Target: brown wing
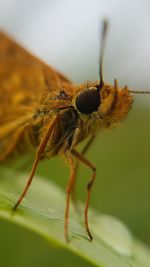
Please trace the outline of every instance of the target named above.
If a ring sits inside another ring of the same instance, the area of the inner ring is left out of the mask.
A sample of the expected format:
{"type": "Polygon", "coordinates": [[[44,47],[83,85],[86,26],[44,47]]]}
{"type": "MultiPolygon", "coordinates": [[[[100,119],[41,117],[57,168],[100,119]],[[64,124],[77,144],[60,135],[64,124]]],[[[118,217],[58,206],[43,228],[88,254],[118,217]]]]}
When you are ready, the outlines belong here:
{"type": "Polygon", "coordinates": [[[31,107],[39,103],[40,100],[43,95],[43,92],[48,92],[55,89],[57,85],[58,81],[69,82],[64,76],[58,73],[54,70],[35,57],[31,55],[27,52],[21,47],[5,35],[2,33],[0,33],[0,125],[6,119],[8,122],[8,115],[12,114],[12,110],[17,109],[18,113],[21,106],[22,110],[23,106],[31,107]]]}
{"type": "Polygon", "coordinates": [[[0,143],[2,143],[3,138],[5,138],[11,133],[13,134],[18,127],[27,123],[33,115],[35,110],[39,105],[43,97],[51,91],[56,89],[58,84],[65,82],[70,83],[68,79],[53,69],[49,67],[41,61],[29,53],[23,48],[18,45],[10,38],[4,34],[5,33],[0,32],[0,143]]]}

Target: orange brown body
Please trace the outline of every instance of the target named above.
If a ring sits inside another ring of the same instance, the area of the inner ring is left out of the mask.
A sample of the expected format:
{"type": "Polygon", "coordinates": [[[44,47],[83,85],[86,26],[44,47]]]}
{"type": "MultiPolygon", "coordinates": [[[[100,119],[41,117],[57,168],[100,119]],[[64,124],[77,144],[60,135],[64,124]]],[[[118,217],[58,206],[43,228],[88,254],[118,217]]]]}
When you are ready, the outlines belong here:
{"type": "Polygon", "coordinates": [[[88,208],[92,186],[95,179],[96,167],[84,157],[84,153],[89,145],[97,134],[101,129],[111,128],[126,117],[131,107],[133,100],[127,87],[119,89],[116,79],[113,86],[103,82],[99,86],[99,81],[85,83],[78,85],[72,83],[65,77],[30,54],[4,34],[0,32],[0,162],[16,153],[28,153],[32,150],[36,150],[36,158],[27,184],[22,194],[14,208],[15,210],[21,202],[26,193],[34,175],[38,162],[42,159],[51,157],[57,154],[61,154],[65,156],[70,166],[71,171],[69,182],[67,188],[67,197],[65,217],[65,236],[68,240],[68,235],[67,230],[69,209],[70,195],[75,183],[75,158],[88,166],[94,172],[87,186],[88,191],[84,214],[85,227],[91,240],[92,238],[88,224],[88,208]],[[87,138],[87,145],[82,153],[76,152],[76,145],[87,138]],[[90,102],[94,101],[90,108],[90,102]]]}
{"type": "Polygon", "coordinates": [[[78,94],[88,88],[93,88],[99,82],[90,82],[79,85],[73,84],[66,78],[36,58],[31,55],[15,43],[2,33],[0,35],[0,159],[5,158],[18,149],[24,148],[27,149],[29,140],[33,147],[38,147],[44,133],[55,115],[60,114],[59,118],[54,128],[53,138],[48,141],[46,152],[48,157],[61,151],[63,152],[67,149],[70,149],[68,142],[68,137],[73,138],[77,127],[79,131],[74,146],[79,142],[100,130],[104,128],[109,128],[124,119],[130,109],[132,102],[132,96],[129,94],[127,86],[123,90],[118,88],[117,83],[115,87],[105,83],[100,94],[102,101],[100,105],[99,110],[88,115],[78,112],[75,105],[75,100],[78,94]],[[9,149],[13,144],[16,139],[13,149],[9,149]],[[21,141],[21,147],[19,144],[21,141]]]}

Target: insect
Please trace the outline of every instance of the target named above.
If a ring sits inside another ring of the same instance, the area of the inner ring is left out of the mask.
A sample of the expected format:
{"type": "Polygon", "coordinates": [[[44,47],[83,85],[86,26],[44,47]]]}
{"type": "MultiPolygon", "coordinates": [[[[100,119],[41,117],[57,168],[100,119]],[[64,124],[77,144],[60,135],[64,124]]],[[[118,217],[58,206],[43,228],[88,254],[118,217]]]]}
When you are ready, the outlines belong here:
{"type": "Polygon", "coordinates": [[[106,128],[110,129],[124,119],[131,108],[133,101],[132,93],[150,93],[147,91],[139,91],[129,90],[127,86],[122,89],[118,88],[118,83],[115,78],[114,85],[106,84],[103,79],[102,66],[108,22],[104,20],[102,32],[102,38],[100,54],[100,81],[89,82],[77,85],[58,72],[30,54],[11,39],[3,33],[0,33],[0,162],[12,156],[16,151],[23,154],[29,153],[32,148],[36,153],[35,158],[30,175],[24,189],[13,210],[17,209],[26,194],[31,183],[40,160],[51,157],[57,154],[65,157],[70,167],[70,175],[66,191],[66,205],[65,212],[64,233],[66,241],[69,241],[68,232],[68,225],[70,201],[76,179],[76,161],[83,163],[92,170],[92,175],[87,185],[87,195],[84,212],[84,222],[85,228],[90,240],[93,239],[89,226],[88,219],[88,209],[93,185],[96,175],[96,168],[84,155],[100,130],[106,128]],[[76,149],[76,145],[85,139],[88,139],[85,147],[80,154],[76,149]]]}

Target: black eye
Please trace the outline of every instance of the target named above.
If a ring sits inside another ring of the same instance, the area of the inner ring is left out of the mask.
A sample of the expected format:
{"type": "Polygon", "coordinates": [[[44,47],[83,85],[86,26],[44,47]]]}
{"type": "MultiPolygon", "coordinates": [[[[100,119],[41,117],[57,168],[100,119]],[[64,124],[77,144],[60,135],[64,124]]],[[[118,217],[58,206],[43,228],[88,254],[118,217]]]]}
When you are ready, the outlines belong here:
{"type": "Polygon", "coordinates": [[[79,112],[86,114],[89,114],[95,111],[97,111],[100,104],[100,95],[97,89],[93,88],[94,89],[87,89],[82,92],[77,96],[76,101],[76,106],[79,112]]]}

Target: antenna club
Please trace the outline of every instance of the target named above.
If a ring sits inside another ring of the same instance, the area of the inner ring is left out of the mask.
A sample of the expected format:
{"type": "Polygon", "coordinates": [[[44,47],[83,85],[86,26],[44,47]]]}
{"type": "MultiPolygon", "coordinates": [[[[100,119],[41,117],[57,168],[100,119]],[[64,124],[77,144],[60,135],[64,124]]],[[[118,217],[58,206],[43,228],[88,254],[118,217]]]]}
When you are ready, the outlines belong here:
{"type": "Polygon", "coordinates": [[[103,19],[103,37],[105,35],[108,29],[109,24],[108,19],[103,19]]]}

